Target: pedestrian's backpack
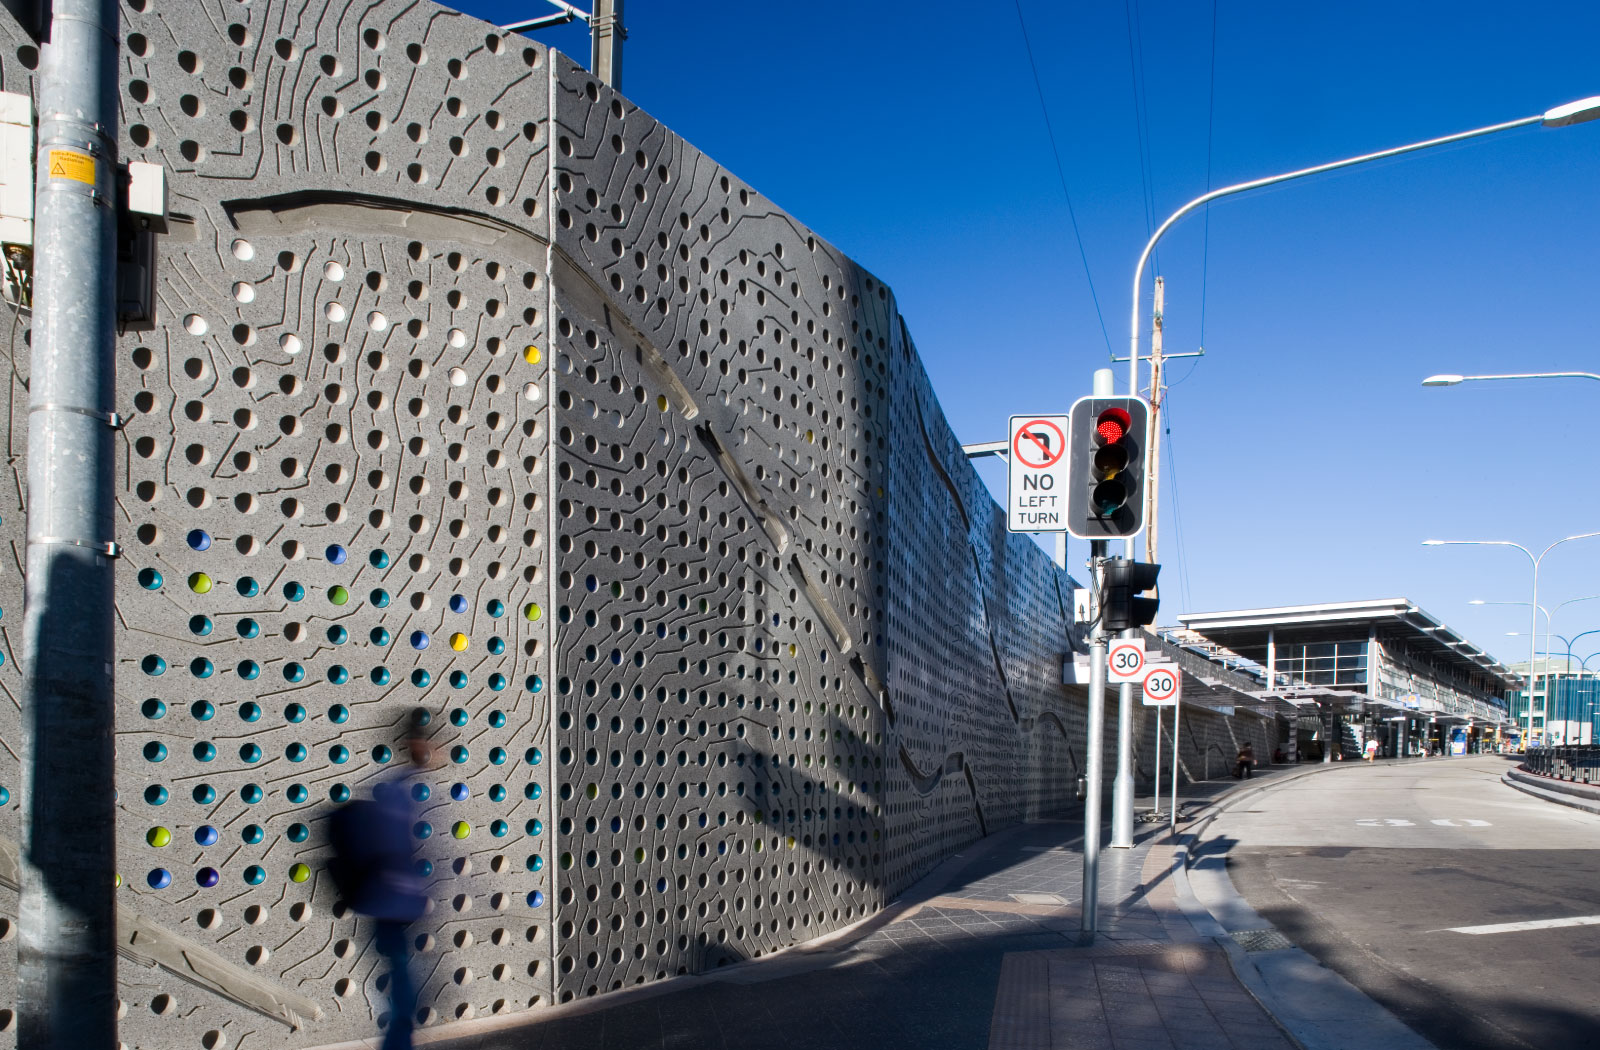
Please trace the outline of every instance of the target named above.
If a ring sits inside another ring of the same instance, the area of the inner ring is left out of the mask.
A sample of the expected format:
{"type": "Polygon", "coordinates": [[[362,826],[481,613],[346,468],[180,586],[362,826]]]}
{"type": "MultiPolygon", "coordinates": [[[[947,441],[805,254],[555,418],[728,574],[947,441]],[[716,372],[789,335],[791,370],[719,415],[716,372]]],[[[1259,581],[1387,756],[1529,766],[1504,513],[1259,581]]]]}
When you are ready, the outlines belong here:
{"type": "Polygon", "coordinates": [[[327,868],[341,898],[352,907],[363,895],[382,863],[382,852],[374,848],[373,835],[375,829],[381,827],[383,817],[376,802],[370,799],[356,799],[345,804],[335,811],[329,822],[329,838],[332,854],[327,868]]]}

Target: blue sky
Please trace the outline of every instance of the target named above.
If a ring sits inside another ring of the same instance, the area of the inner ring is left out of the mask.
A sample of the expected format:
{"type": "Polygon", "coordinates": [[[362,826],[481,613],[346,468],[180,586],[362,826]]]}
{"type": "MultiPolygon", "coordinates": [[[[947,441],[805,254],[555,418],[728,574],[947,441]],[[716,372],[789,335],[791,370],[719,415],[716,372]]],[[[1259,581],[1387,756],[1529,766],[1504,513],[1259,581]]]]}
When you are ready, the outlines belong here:
{"type": "MultiPolygon", "coordinates": [[[[1065,411],[1113,350],[1125,354],[1132,268],[1153,221],[1214,186],[1532,114],[1600,91],[1600,5],[1411,2],[1316,5],[1224,0],[1211,1],[1020,2],[1100,308],[1098,315],[1071,225],[1013,0],[872,0],[836,5],[720,0],[630,0],[623,89],[631,98],[891,284],[960,439],[998,440],[1011,413],[1065,411]]],[[[1526,609],[1468,606],[1469,599],[1527,601],[1528,562],[1513,549],[1422,547],[1423,538],[1506,539],[1534,547],[1600,526],[1593,466],[1600,419],[1600,382],[1534,381],[1422,389],[1428,374],[1600,369],[1595,290],[1600,284],[1600,121],[1564,130],[1528,129],[1232,199],[1185,221],[1161,243],[1169,352],[1206,347],[1203,361],[1173,363],[1168,445],[1162,526],[1163,624],[1182,611],[1407,595],[1505,661],[1526,659],[1526,609]]],[[[1540,597],[1550,604],[1600,592],[1600,537],[1563,546],[1545,560],[1540,597]]],[[[467,3],[467,11],[500,23],[548,10],[540,1],[467,3]]],[[[1600,625],[1600,600],[1560,609],[1554,630],[1567,635],[1600,625]]],[[[538,38],[587,62],[587,32],[568,27],[538,38]]],[[[1073,540],[1068,562],[1080,576],[1087,545],[1073,540]]]]}

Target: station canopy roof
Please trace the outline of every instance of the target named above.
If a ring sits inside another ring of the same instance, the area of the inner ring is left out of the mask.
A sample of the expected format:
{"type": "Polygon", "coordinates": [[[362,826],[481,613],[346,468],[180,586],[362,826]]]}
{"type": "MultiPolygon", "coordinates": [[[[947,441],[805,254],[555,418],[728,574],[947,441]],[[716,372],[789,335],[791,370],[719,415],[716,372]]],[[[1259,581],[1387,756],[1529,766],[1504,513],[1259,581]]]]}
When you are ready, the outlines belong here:
{"type": "Polygon", "coordinates": [[[1398,641],[1411,653],[1434,656],[1445,663],[1457,663],[1463,671],[1474,669],[1489,677],[1497,689],[1512,690],[1523,688],[1522,678],[1405,597],[1361,601],[1216,612],[1181,614],[1178,619],[1186,628],[1241,657],[1266,665],[1268,631],[1277,645],[1362,640],[1374,631],[1380,641],[1398,641]]]}

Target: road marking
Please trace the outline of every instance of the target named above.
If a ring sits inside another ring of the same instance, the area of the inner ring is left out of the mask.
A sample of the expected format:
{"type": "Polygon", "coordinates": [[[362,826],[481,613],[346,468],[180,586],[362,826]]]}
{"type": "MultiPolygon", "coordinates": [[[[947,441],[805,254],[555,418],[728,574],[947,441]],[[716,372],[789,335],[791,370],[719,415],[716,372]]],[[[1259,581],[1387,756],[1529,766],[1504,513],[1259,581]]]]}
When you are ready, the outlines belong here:
{"type": "Polygon", "coordinates": [[[1600,915],[1565,918],[1452,928],[1434,932],[1453,932],[1474,935],[1480,935],[1554,928],[1600,925],[1600,915]]]}
{"type": "MultiPolygon", "coordinates": [[[[1356,825],[1362,827],[1413,827],[1418,826],[1413,822],[1408,820],[1396,818],[1363,818],[1355,821],[1356,825]]],[[[1431,824],[1443,827],[1487,827],[1492,826],[1490,822],[1484,820],[1468,818],[1462,818],[1459,824],[1454,820],[1448,818],[1430,819],[1431,824]]]]}

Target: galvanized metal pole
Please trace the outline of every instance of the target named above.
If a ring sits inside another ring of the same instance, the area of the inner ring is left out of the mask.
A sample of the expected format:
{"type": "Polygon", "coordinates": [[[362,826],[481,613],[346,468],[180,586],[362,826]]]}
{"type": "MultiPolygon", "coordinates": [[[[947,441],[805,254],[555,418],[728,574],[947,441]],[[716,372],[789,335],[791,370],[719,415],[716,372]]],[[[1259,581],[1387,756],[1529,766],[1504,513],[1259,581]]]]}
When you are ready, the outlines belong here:
{"type": "Polygon", "coordinates": [[[1171,800],[1169,822],[1169,830],[1175,834],[1178,809],[1179,737],[1179,729],[1181,722],[1181,692],[1174,703],[1173,728],[1171,788],[1171,800]]]}
{"type": "MultiPolygon", "coordinates": [[[[1084,811],[1081,932],[1092,939],[1097,929],[1098,875],[1101,829],[1101,794],[1105,691],[1107,672],[1107,635],[1097,621],[1090,633],[1090,673],[1085,771],[1087,790],[1084,811]]],[[[1092,585],[1098,595],[1103,583],[1102,565],[1106,555],[1106,541],[1092,541],[1090,566],[1092,585]]]]}
{"type": "MultiPolygon", "coordinates": [[[[1528,680],[1528,730],[1524,750],[1525,755],[1532,746],[1534,727],[1534,713],[1533,702],[1537,679],[1536,667],[1537,647],[1538,585],[1539,569],[1543,554],[1536,558],[1532,558],[1531,552],[1526,551],[1533,560],[1531,608],[1530,617],[1530,656],[1528,680]]],[[[1541,744],[1548,735],[1548,705],[1549,683],[1546,679],[1546,701],[1544,705],[1544,719],[1545,729],[1541,737],[1541,744]]],[[[1447,742],[1442,749],[1445,757],[1449,757],[1449,748],[1447,742]]],[[[1548,547],[1544,553],[1548,553],[1548,547]]]]}
{"type": "MultiPolygon", "coordinates": [[[[1133,684],[1124,681],[1118,688],[1118,729],[1117,762],[1113,788],[1112,832],[1110,845],[1114,848],[1131,848],[1133,844],[1134,785],[1132,772],[1133,700],[1133,684]]],[[[1140,633],[1138,627],[1121,633],[1124,638],[1135,638],[1140,633]]],[[[1125,556],[1132,558],[1134,552],[1130,551],[1125,556]]]]}
{"type": "Polygon", "coordinates": [[[18,966],[18,1045],[41,1050],[111,1050],[117,1046],[114,871],[113,629],[115,312],[119,5],[116,0],[55,0],[39,78],[33,311],[28,445],[27,538],[23,652],[25,761],[18,966]]]}
{"type": "Polygon", "coordinates": [[[592,52],[591,59],[591,72],[604,83],[618,91],[622,91],[622,43],[627,38],[623,22],[624,0],[594,0],[592,14],[590,18],[592,52]]]}
{"type": "Polygon", "coordinates": [[[1161,782],[1162,740],[1163,718],[1161,706],[1155,706],[1155,724],[1154,782],[1152,797],[1152,819],[1158,819],[1160,814],[1161,792],[1161,782]]]}

